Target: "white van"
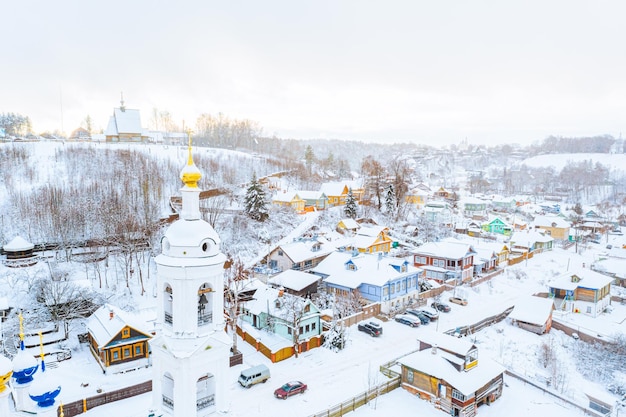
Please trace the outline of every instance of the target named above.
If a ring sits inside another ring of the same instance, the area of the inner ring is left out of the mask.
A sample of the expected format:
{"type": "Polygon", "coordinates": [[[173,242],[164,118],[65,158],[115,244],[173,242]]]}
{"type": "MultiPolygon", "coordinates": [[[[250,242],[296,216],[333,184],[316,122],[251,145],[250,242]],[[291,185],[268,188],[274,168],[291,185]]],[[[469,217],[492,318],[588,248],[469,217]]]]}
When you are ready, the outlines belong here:
{"type": "Polygon", "coordinates": [[[265,383],[270,377],[270,372],[266,365],[258,365],[253,367],[243,370],[238,378],[238,382],[244,387],[248,388],[253,385],[261,382],[265,383]]]}

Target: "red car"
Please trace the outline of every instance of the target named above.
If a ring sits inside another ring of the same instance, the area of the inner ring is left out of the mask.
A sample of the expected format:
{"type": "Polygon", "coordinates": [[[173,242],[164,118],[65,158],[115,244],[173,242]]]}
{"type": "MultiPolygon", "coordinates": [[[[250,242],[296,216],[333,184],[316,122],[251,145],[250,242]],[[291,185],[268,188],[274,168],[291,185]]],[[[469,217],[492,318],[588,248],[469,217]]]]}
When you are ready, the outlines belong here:
{"type": "Polygon", "coordinates": [[[304,393],[307,389],[307,385],[299,381],[293,381],[285,384],[279,388],[274,391],[275,397],[281,399],[285,399],[293,395],[300,393],[304,393]]]}

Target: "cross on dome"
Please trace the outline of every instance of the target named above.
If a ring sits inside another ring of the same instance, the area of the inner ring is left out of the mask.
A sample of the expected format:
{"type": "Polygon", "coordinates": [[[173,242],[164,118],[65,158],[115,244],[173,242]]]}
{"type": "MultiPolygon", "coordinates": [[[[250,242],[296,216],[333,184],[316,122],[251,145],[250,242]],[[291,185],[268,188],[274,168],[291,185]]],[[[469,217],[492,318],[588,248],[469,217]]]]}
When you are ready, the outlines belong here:
{"type": "Polygon", "coordinates": [[[196,166],[193,160],[192,153],[192,132],[190,129],[187,131],[188,135],[188,161],[186,165],[181,172],[180,177],[185,186],[189,188],[198,188],[197,182],[203,177],[200,171],[196,166]]]}

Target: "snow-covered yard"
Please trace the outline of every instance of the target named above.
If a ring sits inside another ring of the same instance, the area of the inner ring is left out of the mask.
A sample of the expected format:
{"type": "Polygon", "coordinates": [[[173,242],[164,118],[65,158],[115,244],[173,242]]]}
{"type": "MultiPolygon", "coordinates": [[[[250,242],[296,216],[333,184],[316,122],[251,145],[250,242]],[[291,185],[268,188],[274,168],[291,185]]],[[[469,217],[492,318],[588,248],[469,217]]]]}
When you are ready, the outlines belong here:
{"type": "MultiPolygon", "coordinates": [[[[306,416],[313,415],[363,392],[388,379],[378,371],[380,365],[415,350],[420,332],[431,330],[442,331],[473,323],[513,305],[518,297],[546,290],[544,284],[569,266],[590,261],[596,254],[590,249],[583,256],[558,249],[551,252],[538,255],[527,263],[514,267],[525,273],[505,272],[491,282],[467,291],[468,306],[451,305],[451,313],[441,313],[439,321],[417,328],[411,328],[393,321],[383,322],[384,332],[383,336],[375,339],[353,327],[349,330],[349,343],[343,351],[335,352],[318,348],[281,362],[274,363],[239,339],[239,348],[244,354],[244,364],[231,368],[225,379],[229,397],[229,416],[306,416]],[[268,383],[245,389],[239,386],[237,379],[240,370],[258,364],[265,364],[270,368],[271,378],[268,383]],[[273,398],[273,390],[289,380],[302,380],[310,387],[306,393],[284,401],[273,398]]],[[[549,334],[540,336],[515,327],[505,321],[468,337],[476,343],[482,355],[487,355],[508,368],[582,406],[588,406],[587,392],[604,391],[604,395],[609,395],[604,386],[585,380],[575,366],[573,351],[578,341],[554,329],[549,334]],[[544,367],[542,363],[542,348],[549,345],[554,352],[554,363],[544,367]]],[[[61,399],[67,403],[95,394],[97,389],[111,390],[151,379],[151,368],[143,368],[123,374],[104,375],[89,352],[87,345],[80,345],[70,361],[60,362],[58,367],[48,371],[62,382],[61,399]]],[[[505,376],[506,385],[502,397],[490,406],[481,406],[478,411],[481,416],[526,416],[530,414],[560,416],[583,414],[580,410],[553,396],[509,376],[505,376]]],[[[400,415],[442,416],[443,414],[426,401],[420,400],[403,389],[396,389],[352,413],[356,417],[393,414],[400,415]]],[[[601,334],[612,335],[626,332],[626,305],[613,305],[613,311],[593,319],[581,314],[571,314],[566,318],[570,324],[592,329],[601,334]]],[[[151,395],[145,394],[138,397],[88,411],[85,416],[109,416],[122,410],[129,416],[144,416],[151,407],[151,395]]]]}

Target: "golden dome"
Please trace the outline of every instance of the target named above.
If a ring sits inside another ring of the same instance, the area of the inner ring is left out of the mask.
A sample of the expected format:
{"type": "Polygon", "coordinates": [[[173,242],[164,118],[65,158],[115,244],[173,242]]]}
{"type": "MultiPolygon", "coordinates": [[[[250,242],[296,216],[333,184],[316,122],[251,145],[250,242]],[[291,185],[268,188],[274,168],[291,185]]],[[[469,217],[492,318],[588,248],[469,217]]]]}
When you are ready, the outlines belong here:
{"type": "Polygon", "coordinates": [[[9,372],[3,375],[0,375],[0,393],[5,392],[3,391],[7,388],[7,384],[11,377],[13,372],[11,369],[9,372]]]}
{"type": "Polygon", "coordinates": [[[188,155],[188,160],[187,165],[183,168],[181,172],[180,177],[182,181],[187,187],[192,188],[198,188],[197,182],[203,177],[200,171],[196,166],[193,160],[192,156],[191,135],[191,131],[188,131],[189,136],[188,155]]]}

